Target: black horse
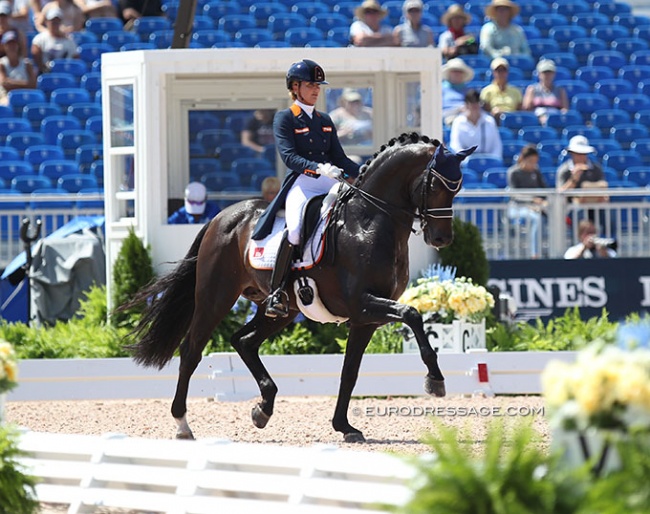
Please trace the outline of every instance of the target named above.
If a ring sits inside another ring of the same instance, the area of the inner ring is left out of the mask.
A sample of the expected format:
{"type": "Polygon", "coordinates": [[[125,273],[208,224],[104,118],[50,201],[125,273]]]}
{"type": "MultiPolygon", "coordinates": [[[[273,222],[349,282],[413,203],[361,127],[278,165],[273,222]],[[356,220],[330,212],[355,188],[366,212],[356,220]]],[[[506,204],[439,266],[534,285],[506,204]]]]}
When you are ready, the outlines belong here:
{"type": "MultiPolygon", "coordinates": [[[[408,284],[408,241],[415,217],[419,219],[425,242],[438,248],[452,243],[452,202],[462,183],[460,163],[474,148],[453,155],[437,142],[414,133],[391,140],[364,165],[354,185],[341,188],[328,230],[331,241],[321,262],[304,273],[315,280],[322,300],[330,313],[349,320],[349,336],[342,369],[339,393],[332,424],[348,442],[364,441],[363,433],[349,424],[347,411],[364,352],[375,330],[386,323],[400,321],[409,326],[417,339],[422,359],[428,370],[425,381],[426,393],[440,397],[445,395],[444,377],[437,363],[437,356],[425,337],[422,318],[416,309],[395,302],[408,284]]],[[[127,307],[146,304],[144,315],[131,335],[130,348],[137,363],[161,368],[168,363],[180,345],[179,377],[171,411],[178,425],[176,438],[193,438],[186,416],[186,401],[190,378],[201,360],[203,351],[216,325],[225,317],[241,295],[260,306],[254,318],[232,336],[231,343],[258,383],[262,399],[251,410],[254,425],[263,429],[273,412],[277,387],[258,355],[259,346],[270,336],[287,326],[299,312],[294,294],[290,290],[291,308],[288,318],[265,317],[263,303],[269,292],[271,272],[252,269],[247,254],[250,235],[267,203],[261,200],[247,200],[226,208],[200,231],[187,254],[172,272],[140,291],[127,307]]]]}

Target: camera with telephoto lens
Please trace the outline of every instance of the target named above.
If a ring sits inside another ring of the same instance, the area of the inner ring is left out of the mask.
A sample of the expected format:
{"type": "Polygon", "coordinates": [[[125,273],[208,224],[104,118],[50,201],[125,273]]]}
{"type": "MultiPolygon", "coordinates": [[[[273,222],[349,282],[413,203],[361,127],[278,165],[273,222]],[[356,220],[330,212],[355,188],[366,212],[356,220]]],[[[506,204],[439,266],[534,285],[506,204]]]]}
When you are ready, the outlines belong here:
{"type": "Polygon", "coordinates": [[[612,238],[596,237],[595,237],[591,239],[595,246],[600,247],[606,247],[613,248],[616,244],[616,240],[612,238]]]}

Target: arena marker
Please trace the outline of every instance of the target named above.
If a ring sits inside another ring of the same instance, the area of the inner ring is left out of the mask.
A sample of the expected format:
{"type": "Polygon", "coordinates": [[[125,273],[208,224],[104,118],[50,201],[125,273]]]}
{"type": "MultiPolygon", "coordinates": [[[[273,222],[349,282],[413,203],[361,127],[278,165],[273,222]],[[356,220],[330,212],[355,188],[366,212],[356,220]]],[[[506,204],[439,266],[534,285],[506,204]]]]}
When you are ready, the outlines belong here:
{"type": "Polygon", "coordinates": [[[478,375],[478,379],[480,383],[485,383],[489,382],[487,363],[478,363],[477,365],[478,375]]]}

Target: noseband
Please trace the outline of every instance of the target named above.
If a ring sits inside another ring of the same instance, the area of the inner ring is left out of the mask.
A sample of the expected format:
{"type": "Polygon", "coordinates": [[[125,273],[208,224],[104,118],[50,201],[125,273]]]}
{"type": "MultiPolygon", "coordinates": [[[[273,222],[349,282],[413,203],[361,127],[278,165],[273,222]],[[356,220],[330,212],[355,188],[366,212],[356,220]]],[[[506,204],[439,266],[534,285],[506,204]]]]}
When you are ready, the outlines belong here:
{"type": "Polygon", "coordinates": [[[454,181],[445,177],[435,170],[431,164],[426,169],[422,187],[421,204],[417,216],[420,221],[420,230],[424,231],[428,223],[428,218],[437,219],[449,219],[453,218],[453,208],[427,208],[427,203],[429,191],[432,186],[433,179],[438,178],[445,188],[449,191],[455,194],[459,191],[462,185],[462,174],[460,179],[454,181]]]}

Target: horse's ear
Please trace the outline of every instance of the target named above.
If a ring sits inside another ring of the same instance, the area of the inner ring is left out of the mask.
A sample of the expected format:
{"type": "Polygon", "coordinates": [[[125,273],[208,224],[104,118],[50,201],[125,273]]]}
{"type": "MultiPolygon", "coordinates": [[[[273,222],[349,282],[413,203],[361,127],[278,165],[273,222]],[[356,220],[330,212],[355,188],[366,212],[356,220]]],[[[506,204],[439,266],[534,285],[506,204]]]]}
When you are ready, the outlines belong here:
{"type": "Polygon", "coordinates": [[[462,150],[455,154],[455,156],[458,161],[458,162],[462,162],[465,158],[473,153],[477,149],[477,145],[469,148],[462,150]]]}

